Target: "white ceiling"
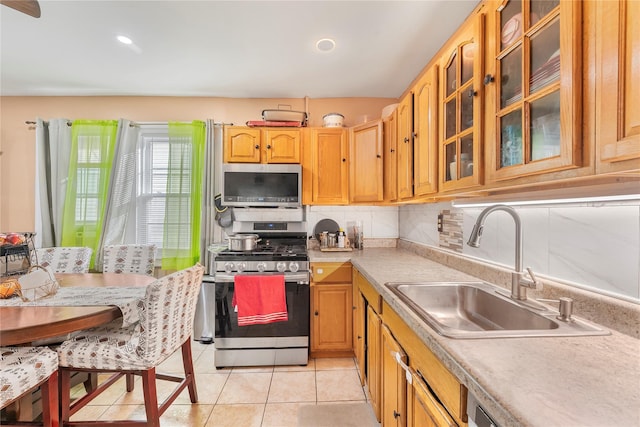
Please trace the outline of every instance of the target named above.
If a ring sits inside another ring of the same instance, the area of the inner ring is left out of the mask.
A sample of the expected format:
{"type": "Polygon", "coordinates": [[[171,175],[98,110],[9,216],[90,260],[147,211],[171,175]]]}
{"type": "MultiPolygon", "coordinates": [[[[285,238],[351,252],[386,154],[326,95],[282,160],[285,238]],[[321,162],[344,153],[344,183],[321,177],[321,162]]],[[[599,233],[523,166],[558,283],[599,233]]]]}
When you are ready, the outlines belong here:
{"type": "Polygon", "coordinates": [[[92,0],[72,1],[40,0],[42,17],[37,19],[0,5],[0,94],[4,96],[98,96],[112,95],[151,96],[203,96],[248,98],[399,97],[430,59],[477,5],[478,0],[366,1],[160,1],[92,0]],[[333,53],[320,53],[315,48],[316,39],[334,37],[337,45],[333,53]],[[135,44],[127,47],[115,39],[120,34],[130,37],[135,44]]]}

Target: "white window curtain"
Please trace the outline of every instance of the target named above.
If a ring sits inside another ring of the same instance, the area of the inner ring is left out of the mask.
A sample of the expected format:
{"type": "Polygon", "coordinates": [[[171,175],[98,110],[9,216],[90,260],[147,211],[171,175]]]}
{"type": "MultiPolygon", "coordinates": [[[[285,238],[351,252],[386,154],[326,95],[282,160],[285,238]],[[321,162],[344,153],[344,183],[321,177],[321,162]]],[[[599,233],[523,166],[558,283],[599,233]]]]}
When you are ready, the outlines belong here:
{"type": "Polygon", "coordinates": [[[40,118],[36,118],[36,187],[35,196],[36,220],[35,229],[36,233],[35,242],[36,247],[45,247],[60,246],[62,233],[62,217],[66,193],[71,145],[71,128],[69,120],[63,118],[46,121],[40,118]]]}
{"type": "Polygon", "coordinates": [[[127,231],[135,228],[135,224],[132,224],[132,206],[135,206],[136,198],[136,182],[137,150],[140,128],[127,119],[119,119],[114,158],[106,203],[103,226],[96,255],[96,270],[102,271],[103,255],[103,246],[127,243],[136,243],[135,239],[127,239],[127,231]]]}

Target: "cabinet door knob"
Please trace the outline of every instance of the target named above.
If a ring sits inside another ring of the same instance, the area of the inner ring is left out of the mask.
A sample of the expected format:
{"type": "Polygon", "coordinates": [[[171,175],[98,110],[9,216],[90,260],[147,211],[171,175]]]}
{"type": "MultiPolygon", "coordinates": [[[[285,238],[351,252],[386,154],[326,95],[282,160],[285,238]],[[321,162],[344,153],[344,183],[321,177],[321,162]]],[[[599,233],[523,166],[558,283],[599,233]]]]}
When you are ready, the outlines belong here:
{"type": "Polygon", "coordinates": [[[395,152],[395,149],[390,149],[390,151],[391,153],[395,152]]]}
{"type": "Polygon", "coordinates": [[[259,149],[261,147],[259,145],[255,145],[255,149],[259,149]]]}
{"type": "Polygon", "coordinates": [[[317,312],[316,310],[314,313],[315,316],[318,316],[319,314],[318,310],[317,312]]]}
{"type": "Polygon", "coordinates": [[[473,90],[474,89],[470,89],[468,92],[468,97],[471,98],[477,95],[477,91],[473,90]]]}
{"type": "Polygon", "coordinates": [[[346,162],[346,158],[344,158],[343,157],[342,162],[346,162]]]}
{"type": "Polygon", "coordinates": [[[401,414],[394,410],[393,413],[394,418],[396,418],[396,419],[400,417],[401,415],[401,414]]]}
{"type": "Polygon", "coordinates": [[[271,145],[267,145],[266,147],[267,149],[271,149],[271,145]]]}
{"type": "Polygon", "coordinates": [[[495,81],[495,79],[491,74],[487,74],[484,78],[483,82],[486,86],[487,85],[495,81]]]}
{"type": "Polygon", "coordinates": [[[383,157],[379,154],[376,155],[378,159],[379,158],[383,157]]]}
{"type": "Polygon", "coordinates": [[[405,143],[408,143],[409,142],[409,138],[407,137],[405,137],[404,140],[405,143]]]}
{"type": "Polygon", "coordinates": [[[417,133],[413,132],[412,135],[413,138],[416,138],[418,136],[417,133]]]}

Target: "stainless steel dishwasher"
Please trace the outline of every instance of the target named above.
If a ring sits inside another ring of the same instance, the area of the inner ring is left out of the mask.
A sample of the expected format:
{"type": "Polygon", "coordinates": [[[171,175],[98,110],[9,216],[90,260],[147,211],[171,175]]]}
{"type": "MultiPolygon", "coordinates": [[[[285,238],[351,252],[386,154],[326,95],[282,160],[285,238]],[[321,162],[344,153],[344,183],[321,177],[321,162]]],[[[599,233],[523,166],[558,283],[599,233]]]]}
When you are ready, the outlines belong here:
{"type": "Polygon", "coordinates": [[[467,404],[468,426],[471,427],[499,427],[499,425],[493,421],[493,420],[483,407],[481,407],[477,399],[473,394],[469,392],[467,399],[467,404]]]}

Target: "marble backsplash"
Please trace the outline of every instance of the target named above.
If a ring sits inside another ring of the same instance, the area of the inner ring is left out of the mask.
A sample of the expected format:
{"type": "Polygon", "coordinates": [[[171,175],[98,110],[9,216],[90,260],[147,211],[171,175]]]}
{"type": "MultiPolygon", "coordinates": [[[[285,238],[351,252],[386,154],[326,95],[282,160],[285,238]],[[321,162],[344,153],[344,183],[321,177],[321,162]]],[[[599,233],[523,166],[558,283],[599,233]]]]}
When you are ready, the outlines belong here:
{"type": "MultiPolygon", "coordinates": [[[[517,207],[523,226],[523,265],[530,268],[541,277],[623,299],[637,304],[640,300],[640,203],[626,203],[517,207]]],[[[399,210],[399,238],[409,241],[438,248],[443,247],[440,234],[437,229],[437,217],[442,211],[458,212],[462,218],[462,239],[465,243],[482,208],[455,208],[449,203],[431,204],[402,206],[399,210]]],[[[514,262],[515,228],[513,219],[505,212],[495,212],[487,217],[480,248],[473,248],[463,243],[461,251],[464,255],[507,268],[513,268],[514,262]]]]}

